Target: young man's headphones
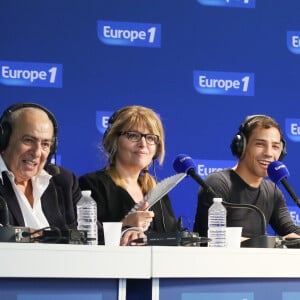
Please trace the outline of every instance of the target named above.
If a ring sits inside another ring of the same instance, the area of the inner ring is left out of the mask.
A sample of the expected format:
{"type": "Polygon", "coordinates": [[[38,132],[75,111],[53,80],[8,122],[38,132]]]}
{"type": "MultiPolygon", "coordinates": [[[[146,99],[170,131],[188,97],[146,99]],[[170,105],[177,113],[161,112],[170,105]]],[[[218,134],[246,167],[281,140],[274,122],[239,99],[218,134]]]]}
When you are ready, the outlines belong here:
{"type": "MultiPolygon", "coordinates": [[[[247,142],[246,133],[249,129],[250,124],[254,121],[255,118],[262,117],[269,117],[265,115],[253,115],[246,117],[246,118],[243,123],[239,126],[239,131],[234,137],[231,143],[230,147],[233,155],[240,159],[244,156],[247,142]]],[[[286,143],[284,139],[282,137],[281,141],[282,145],[282,150],[280,155],[279,160],[282,160],[287,153],[286,148],[286,143]]]]}
{"type": "Polygon", "coordinates": [[[24,102],[26,103],[21,103],[15,104],[7,108],[3,113],[0,119],[0,151],[1,151],[5,150],[9,143],[9,141],[12,131],[11,118],[11,114],[16,111],[23,108],[29,107],[41,109],[43,111],[47,114],[53,125],[54,135],[54,139],[53,144],[50,150],[49,157],[54,154],[56,153],[58,142],[57,136],[58,128],[57,122],[54,116],[49,110],[42,106],[34,103],[28,103],[24,102]]]}

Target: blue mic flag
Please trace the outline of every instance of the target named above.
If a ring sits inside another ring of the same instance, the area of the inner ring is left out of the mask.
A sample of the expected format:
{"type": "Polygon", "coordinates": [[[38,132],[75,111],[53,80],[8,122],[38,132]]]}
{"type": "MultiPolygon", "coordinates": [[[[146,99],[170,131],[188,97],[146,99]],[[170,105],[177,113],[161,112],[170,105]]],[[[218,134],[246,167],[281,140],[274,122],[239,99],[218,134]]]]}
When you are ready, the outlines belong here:
{"type": "Polygon", "coordinates": [[[193,160],[189,155],[185,154],[181,154],[177,155],[173,163],[173,167],[176,172],[179,173],[188,173],[189,170],[194,169],[195,169],[195,164],[193,160]]]}
{"type": "Polygon", "coordinates": [[[267,170],[269,178],[276,184],[278,184],[282,179],[287,177],[290,175],[288,170],[287,168],[282,162],[278,161],[272,161],[274,162],[270,163],[267,170]]]}

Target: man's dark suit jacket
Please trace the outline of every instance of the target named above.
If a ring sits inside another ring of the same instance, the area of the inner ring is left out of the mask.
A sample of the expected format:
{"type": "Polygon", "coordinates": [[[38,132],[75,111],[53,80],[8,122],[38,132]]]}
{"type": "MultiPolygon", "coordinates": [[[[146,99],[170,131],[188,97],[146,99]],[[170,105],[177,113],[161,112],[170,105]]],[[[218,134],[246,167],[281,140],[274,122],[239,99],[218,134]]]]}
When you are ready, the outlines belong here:
{"type": "MultiPolygon", "coordinates": [[[[57,227],[61,229],[76,228],[76,203],[80,200],[81,194],[78,183],[77,177],[71,172],[64,168],[52,165],[47,165],[46,171],[53,176],[50,180],[49,186],[42,195],[41,200],[42,209],[48,221],[50,226],[57,227]]],[[[9,225],[16,226],[25,226],[23,216],[15,194],[10,181],[4,171],[3,174],[3,184],[0,179],[0,196],[4,198],[7,203],[9,214],[9,225]]],[[[0,223],[3,224],[3,208],[0,212],[0,223]]]]}

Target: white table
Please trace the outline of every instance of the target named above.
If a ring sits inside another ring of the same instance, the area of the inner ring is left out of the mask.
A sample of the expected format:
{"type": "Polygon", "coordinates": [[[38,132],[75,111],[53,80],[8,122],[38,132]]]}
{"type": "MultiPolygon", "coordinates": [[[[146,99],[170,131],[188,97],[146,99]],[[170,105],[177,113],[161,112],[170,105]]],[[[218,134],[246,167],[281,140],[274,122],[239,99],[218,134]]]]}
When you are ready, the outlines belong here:
{"type": "Polygon", "coordinates": [[[49,278],[100,279],[113,279],[119,281],[118,288],[118,300],[126,299],[126,279],[131,278],[150,279],[151,275],[151,247],[125,247],[109,248],[102,246],[74,245],[68,244],[50,244],[28,243],[0,243],[0,255],[1,259],[0,278],[49,278]]]}
{"type": "Polygon", "coordinates": [[[90,281],[97,284],[103,282],[112,281],[116,282],[115,287],[116,299],[122,300],[126,299],[126,283],[134,281],[150,283],[150,289],[143,291],[151,296],[153,300],[160,299],[161,295],[165,294],[166,287],[188,290],[189,283],[195,284],[200,287],[205,284],[211,284],[217,291],[219,286],[228,286],[229,291],[235,291],[240,283],[245,284],[247,290],[256,289],[255,284],[271,286],[270,290],[275,289],[286,283],[287,292],[291,291],[290,287],[300,294],[300,249],[279,249],[245,248],[235,249],[221,248],[156,246],[148,247],[126,247],[108,248],[104,246],[100,246],[24,243],[0,243],[0,255],[1,259],[0,280],[23,281],[30,282],[38,288],[43,279],[51,280],[62,283],[67,282],[71,288],[90,281]]]}
{"type": "MultiPolygon", "coordinates": [[[[179,285],[184,279],[186,283],[193,282],[200,286],[204,282],[205,284],[210,282],[215,283],[215,287],[223,282],[225,284],[230,283],[231,287],[235,280],[239,285],[241,281],[251,284],[251,282],[268,286],[272,281],[276,282],[274,286],[281,284],[281,280],[284,281],[288,279],[294,284],[299,285],[299,300],[300,298],[300,249],[286,249],[242,248],[238,249],[218,248],[192,247],[152,247],[152,276],[153,280],[152,289],[152,300],[160,299],[162,281],[167,282],[167,288],[170,289],[179,285]]],[[[183,286],[182,290],[186,290],[183,286]]],[[[255,286],[250,287],[255,289],[255,286]]]]}

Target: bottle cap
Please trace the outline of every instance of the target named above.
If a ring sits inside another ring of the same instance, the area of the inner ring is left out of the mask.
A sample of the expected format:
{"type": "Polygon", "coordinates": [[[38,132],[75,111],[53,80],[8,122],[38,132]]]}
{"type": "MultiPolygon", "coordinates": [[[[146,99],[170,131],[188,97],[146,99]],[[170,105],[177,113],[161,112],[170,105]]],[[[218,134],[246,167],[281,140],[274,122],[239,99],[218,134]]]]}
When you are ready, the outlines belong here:
{"type": "Polygon", "coordinates": [[[222,202],[222,198],[213,198],[213,202],[216,202],[221,203],[222,202]]]}
{"type": "Polygon", "coordinates": [[[91,196],[91,190],[83,190],[82,192],[82,196],[91,196]]]}

